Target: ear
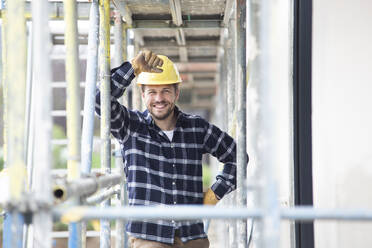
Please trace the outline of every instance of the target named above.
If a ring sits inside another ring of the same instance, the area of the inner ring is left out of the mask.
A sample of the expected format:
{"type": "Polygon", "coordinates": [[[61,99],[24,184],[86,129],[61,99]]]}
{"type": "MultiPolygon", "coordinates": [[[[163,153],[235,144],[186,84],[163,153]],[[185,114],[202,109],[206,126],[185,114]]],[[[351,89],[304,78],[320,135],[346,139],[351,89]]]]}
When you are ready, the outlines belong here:
{"type": "Polygon", "coordinates": [[[143,85],[140,85],[139,87],[139,91],[140,89],[142,99],[144,99],[144,92],[145,90],[143,85]]]}
{"type": "Polygon", "coordinates": [[[175,101],[179,101],[178,100],[180,94],[180,91],[179,86],[176,90],[175,94],[176,96],[175,101]]]}

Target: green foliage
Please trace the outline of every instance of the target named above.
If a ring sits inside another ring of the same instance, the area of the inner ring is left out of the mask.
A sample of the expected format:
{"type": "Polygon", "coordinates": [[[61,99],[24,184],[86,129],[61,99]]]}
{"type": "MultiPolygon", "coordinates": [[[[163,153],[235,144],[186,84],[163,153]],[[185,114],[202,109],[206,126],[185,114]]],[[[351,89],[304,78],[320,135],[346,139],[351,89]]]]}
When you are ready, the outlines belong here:
{"type": "MultiPolygon", "coordinates": [[[[100,154],[96,152],[93,152],[92,155],[92,168],[101,168],[100,154]]],[[[111,167],[113,168],[115,164],[114,159],[115,159],[112,155],[111,158],[111,167]]]]}
{"type": "Polygon", "coordinates": [[[61,222],[55,222],[53,225],[53,231],[67,231],[68,229],[68,225],[61,222]]]}
{"type": "Polygon", "coordinates": [[[4,167],[4,159],[3,150],[4,149],[0,148],[0,172],[4,167]]]}
{"type": "MultiPolygon", "coordinates": [[[[53,160],[54,168],[63,169],[63,168],[67,168],[67,146],[63,145],[63,146],[56,145],[54,146],[53,147],[53,152],[52,150],[53,156],[53,160]]],[[[66,135],[62,128],[63,127],[57,126],[59,125],[55,125],[53,126],[52,135],[53,139],[65,139],[66,137],[66,135]]]]}
{"type": "MultiPolygon", "coordinates": [[[[68,231],[68,224],[67,224],[60,222],[56,222],[54,223],[53,224],[53,231],[57,232],[60,231],[68,231]]],[[[95,230],[93,225],[93,221],[96,221],[94,220],[90,221],[89,220],[86,224],[86,228],[88,232],[89,231],[95,230]]],[[[116,225],[110,225],[113,227],[116,225]]]]}
{"type": "Polygon", "coordinates": [[[211,169],[209,165],[204,164],[202,168],[203,168],[203,172],[202,170],[203,176],[203,188],[206,189],[210,187],[212,182],[212,174],[211,169]]]}

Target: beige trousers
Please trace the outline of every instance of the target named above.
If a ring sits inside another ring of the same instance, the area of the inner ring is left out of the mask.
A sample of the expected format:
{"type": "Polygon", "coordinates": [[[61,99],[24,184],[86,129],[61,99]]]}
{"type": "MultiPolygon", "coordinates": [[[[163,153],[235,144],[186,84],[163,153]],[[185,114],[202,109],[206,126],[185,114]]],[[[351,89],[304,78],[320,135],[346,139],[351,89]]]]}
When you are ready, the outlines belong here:
{"type": "Polygon", "coordinates": [[[130,248],[209,248],[209,241],[207,238],[199,239],[192,240],[185,243],[183,243],[179,237],[175,235],[174,244],[170,245],[158,242],[146,240],[130,237],[129,241],[130,243],[130,248]]]}

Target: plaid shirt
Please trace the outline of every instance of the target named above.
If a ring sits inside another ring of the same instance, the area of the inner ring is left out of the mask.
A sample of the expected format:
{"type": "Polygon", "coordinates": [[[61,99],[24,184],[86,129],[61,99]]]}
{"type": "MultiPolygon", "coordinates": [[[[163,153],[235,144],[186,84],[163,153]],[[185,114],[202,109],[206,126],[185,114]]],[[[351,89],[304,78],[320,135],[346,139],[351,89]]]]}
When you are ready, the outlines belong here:
{"type": "MultiPolygon", "coordinates": [[[[115,99],[121,96],[134,78],[133,68],[130,63],[126,62],[119,67],[111,70],[111,133],[120,143],[127,180],[129,205],[161,205],[184,204],[203,204],[202,173],[202,155],[209,152],[224,164],[223,171],[216,177],[216,181],[211,188],[220,199],[226,194],[234,190],[236,186],[236,144],[230,136],[205,120],[198,116],[183,113],[176,106],[175,110],[178,117],[174,131],[173,139],[169,140],[167,136],[154,122],[150,114],[147,110],[143,112],[129,110],[115,99]]],[[[180,237],[183,242],[195,239],[207,237],[204,230],[202,220],[182,221],[154,220],[156,221],[129,221],[126,228],[129,235],[138,238],[166,243],[173,244],[175,231],[179,229],[180,237]]],[[[96,112],[100,116],[100,93],[97,89],[96,100],[96,112]]]]}

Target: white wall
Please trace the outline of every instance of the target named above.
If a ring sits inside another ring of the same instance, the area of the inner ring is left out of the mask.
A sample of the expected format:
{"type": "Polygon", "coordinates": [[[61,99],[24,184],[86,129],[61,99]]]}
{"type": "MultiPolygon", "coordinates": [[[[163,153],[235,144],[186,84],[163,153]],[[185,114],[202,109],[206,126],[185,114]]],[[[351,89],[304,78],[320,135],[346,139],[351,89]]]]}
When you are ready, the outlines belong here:
{"type": "MultiPolygon", "coordinates": [[[[372,198],[370,194],[372,186],[372,30],[372,1],[368,0],[313,0],[313,70],[312,74],[313,114],[313,163],[314,203],[316,207],[339,208],[357,207],[372,208],[372,198]]],[[[318,222],[315,225],[315,243],[317,248],[344,247],[372,247],[372,223],[318,222]]]]}

